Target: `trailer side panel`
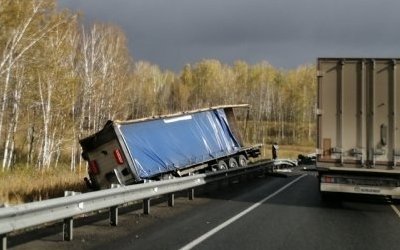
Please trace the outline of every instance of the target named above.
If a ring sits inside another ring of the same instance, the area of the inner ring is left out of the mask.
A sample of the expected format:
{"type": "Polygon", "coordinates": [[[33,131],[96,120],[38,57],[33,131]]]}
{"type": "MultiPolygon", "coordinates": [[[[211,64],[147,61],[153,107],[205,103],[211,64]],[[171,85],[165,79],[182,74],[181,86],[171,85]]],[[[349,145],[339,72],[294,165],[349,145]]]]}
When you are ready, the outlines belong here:
{"type": "Polygon", "coordinates": [[[240,150],[241,146],[230,129],[224,109],[220,109],[190,114],[166,119],[157,119],[149,121],[129,124],[125,123],[117,126],[119,129],[140,178],[148,178],[163,173],[171,171],[176,171],[191,165],[207,161],[228,155],[234,154],[240,150]]]}

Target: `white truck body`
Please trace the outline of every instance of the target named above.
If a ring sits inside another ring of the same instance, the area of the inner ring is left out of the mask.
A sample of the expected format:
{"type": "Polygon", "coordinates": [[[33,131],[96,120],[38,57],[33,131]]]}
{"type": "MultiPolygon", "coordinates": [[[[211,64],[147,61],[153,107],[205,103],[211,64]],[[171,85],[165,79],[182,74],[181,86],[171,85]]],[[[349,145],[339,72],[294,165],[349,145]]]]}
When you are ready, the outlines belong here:
{"type": "Polygon", "coordinates": [[[317,63],[318,97],[317,116],[317,170],[319,174],[321,192],[338,192],[364,194],[396,196],[400,195],[400,91],[400,66],[397,66],[400,58],[389,59],[385,58],[318,58],[317,63]]]}

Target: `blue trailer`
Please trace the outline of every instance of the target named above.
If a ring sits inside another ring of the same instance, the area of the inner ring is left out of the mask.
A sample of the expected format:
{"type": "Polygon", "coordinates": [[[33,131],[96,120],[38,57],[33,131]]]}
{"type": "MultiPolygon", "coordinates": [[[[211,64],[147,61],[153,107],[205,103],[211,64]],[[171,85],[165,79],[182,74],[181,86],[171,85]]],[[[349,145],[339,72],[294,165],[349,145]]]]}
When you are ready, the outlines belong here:
{"type": "Polygon", "coordinates": [[[235,167],[246,166],[249,157],[259,157],[261,145],[245,147],[240,134],[234,112],[235,108],[249,108],[249,105],[236,105],[220,106],[163,116],[127,121],[109,121],[100,132],[79,141],[83,150],[82,156],[88,163],[88,178],[86,178],[87,185],[92,189],[98,189],[109,188],[112,183],[126,185],[138,183],[148,180],[157,180],[188,175],[192,173],[199,173],[209,171],[216,171],[235,167]]]}

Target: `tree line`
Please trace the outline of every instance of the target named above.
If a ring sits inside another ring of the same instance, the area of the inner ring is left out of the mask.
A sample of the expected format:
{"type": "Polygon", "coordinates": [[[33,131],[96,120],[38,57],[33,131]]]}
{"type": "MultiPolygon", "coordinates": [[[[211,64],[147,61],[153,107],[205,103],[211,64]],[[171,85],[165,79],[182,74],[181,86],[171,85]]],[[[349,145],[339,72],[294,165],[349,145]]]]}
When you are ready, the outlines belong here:
{"type": "Polygon", "coordinates": [[[44,169],[68,164],[72,170],[81,165],[79,139],[89,135],[101,129],[107,120],[125,120],[225,104],[248,103],[252,105],[251,113],[237,114],[245,131],[245,142],[250,143],[270,143],[275,140],[284,143],[312,143],[315,136],[314,113],[316,97],[315,67],[311,65],[301,66],[293,70],[278,69],[266,62],[251,65],[243,61],[237,61],[230,65],[211,59],[185,65],[181,72],[163,71],[156,65],[146,62],[132,60],[123,31],[114,25],[96,24],[86,27],[82,24],[78,13],[58,9],[56,0],[0,0],[0,162],[3,172],[17,166],[25,166],[38,169],[44,169]]]}

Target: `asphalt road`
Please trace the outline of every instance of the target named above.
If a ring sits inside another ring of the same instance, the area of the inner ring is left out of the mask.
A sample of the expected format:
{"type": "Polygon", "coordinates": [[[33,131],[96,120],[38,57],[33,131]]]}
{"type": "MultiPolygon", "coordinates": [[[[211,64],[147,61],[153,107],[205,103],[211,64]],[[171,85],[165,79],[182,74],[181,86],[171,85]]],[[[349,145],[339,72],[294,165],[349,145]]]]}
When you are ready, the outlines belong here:
{"type": "Polygon", "coordinates": [[[400,249],[400,218],[396,211],[399,207],[382,198],[359,196],[343,196],[331,201],[321,201],[318,190],[317,180],[312,171],[299,175],[288,177],[256,177],[229,185],[226,183],[221,186],[215,184],[198,191],[198,195],[193,202],[184,197],[176,198],[175,207],[170,208],[163,201],[151,207],[151,215],[142,215],[140,208],[136,206],[120,209],[121,213],[118,227],[108,226],[107,213],[96,217],[82,218],[75,221],[74,240],[70,242],[62,242],[61,225],[57,225],[9,239],[9,247],[13,249],[180,249],[346,249],[400,249]]]}

